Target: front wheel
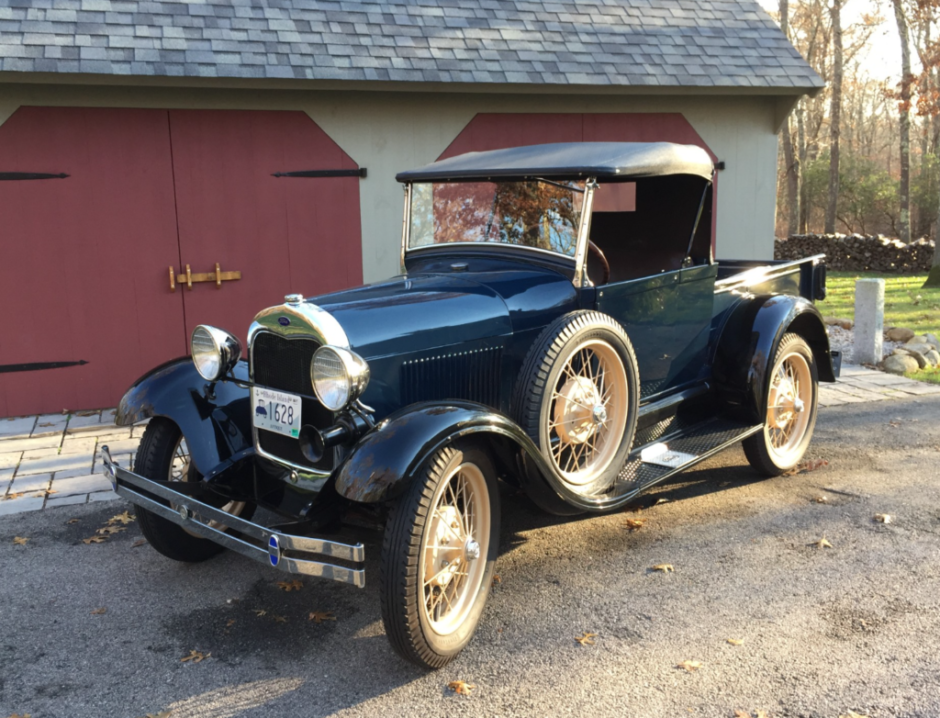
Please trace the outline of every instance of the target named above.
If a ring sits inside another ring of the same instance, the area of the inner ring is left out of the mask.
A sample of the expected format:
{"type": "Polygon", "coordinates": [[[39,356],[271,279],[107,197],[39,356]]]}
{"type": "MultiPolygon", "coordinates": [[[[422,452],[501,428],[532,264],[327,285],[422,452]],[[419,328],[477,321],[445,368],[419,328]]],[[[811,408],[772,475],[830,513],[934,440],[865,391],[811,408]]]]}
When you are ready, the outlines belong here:
{"type": "MultiPolygon", "coordinates": [[[[201,478],[191,460],[187,442],[177,425],[168,419],[158,417],[151,420],[143,434],[134,463],[134,473],[156,481],[200,481],[201,478]]],[[[221,552],[224,548],[209,540],[201,537],[139,506],[135,506],[139,525],[144,536],[154,549],[168,558],[183,562],[201,562],[221,552]]],[[[220,498],[215,503],[221,510],[249,520],[254,511],[254,504],[242,501],[226,501],[220,498]]],[[[209,522],[211,526],[225,530],[215,522],[209,522]]]]}
{"type": "Polygon", "coordinates": [[[448,664],[470,641],[480,620],[492,580],[498,548],[499,522],[499,498],[495,472],[487,454],[475,442],[459,441],[437,450],[406,492],[392,507],[385,530],[380,569],[382,615],[387,635],[394,650],[404,658],[422,667],[436,669],[448,664]]]}
{"type": "Polygon", "coordinates": [[[809,446],[816,420],[818,400],[818,376],[816,363],[811,349],[803,338],[796,334],[786,334],[781,341],[770,372],[767,390],[767,407],[763,430],[744,440],[743,446],[746,457],[753,468],[765,476],[778,476],[797,466],[809,446]]]}

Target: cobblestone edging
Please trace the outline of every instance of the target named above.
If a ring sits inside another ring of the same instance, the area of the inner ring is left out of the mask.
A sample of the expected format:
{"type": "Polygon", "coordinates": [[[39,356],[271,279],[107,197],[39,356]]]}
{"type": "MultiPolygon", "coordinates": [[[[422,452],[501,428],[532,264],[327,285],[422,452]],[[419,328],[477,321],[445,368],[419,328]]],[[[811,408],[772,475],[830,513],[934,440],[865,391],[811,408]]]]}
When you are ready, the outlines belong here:
{"type": "Polygon", "coordinates": [[[105,444],[109,446],[113,457],[123,466],[131,466],[144,426],[120,427],[113,424],[114,410],[103,410],[65,415],[43,415],[0,420],[0,516],[58,506],[116,499],[109,482],[100,473],[99,447],[105,444]]]}
{"type": "MultiPolygon", "coordinates": [[[[0,420],[0,516],[61,506],[117,499],[109,483],[100,473],[99,447],[107,443],[114,458],[123,466],[130,467],[145,426],[119,427],[113,424],[113,409],[69,415],[44,415],[0,420]]],[[[846,365],[837,384],[820,384],[819,405],[825,407],[925,395],[940,395],[940,385],[933,385],[852,365],[846,365]]]]}

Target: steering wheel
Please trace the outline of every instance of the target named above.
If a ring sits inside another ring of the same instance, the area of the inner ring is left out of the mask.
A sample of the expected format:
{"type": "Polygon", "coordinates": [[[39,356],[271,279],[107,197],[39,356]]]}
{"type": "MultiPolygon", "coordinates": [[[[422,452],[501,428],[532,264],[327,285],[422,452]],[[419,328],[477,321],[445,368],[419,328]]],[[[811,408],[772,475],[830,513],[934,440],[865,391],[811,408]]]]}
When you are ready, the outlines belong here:
{"type": "Polygon", "coordinates": [[[601,264],[603,273],[602,274],[602,281],[598,284],[608,284],[610,277],[610,265],[603,251],[592,241],[588,239],[588,249],[598,260],[601,264]]]}

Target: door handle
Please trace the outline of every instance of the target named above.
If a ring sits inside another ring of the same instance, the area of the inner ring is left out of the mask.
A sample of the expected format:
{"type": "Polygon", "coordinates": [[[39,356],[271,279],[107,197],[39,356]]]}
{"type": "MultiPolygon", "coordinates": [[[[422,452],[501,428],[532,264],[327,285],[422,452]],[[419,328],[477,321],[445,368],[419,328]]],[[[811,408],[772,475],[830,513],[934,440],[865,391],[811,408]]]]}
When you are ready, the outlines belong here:
{"type": "Polygon", "coordinates": [[[185,272],[181,271],[177,274],[172,266],[169,267],[170,292],[174,292],[177,284],[184,285],[192,291],[192,284],[200,282],[214,282],[217,288],[221,288],[223,281],[230,281],[239,280],[243,277],[240,271],[222,271],[219,263],[215,263],[214,271],[205,273],[193,273],[189,264],[185,265],[185,272]]]}

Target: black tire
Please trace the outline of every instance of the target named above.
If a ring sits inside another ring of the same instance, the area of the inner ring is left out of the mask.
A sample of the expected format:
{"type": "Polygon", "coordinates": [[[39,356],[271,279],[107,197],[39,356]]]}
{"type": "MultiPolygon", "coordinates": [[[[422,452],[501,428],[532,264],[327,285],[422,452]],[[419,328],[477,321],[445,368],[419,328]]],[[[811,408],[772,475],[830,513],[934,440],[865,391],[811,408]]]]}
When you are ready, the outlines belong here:
{"type": "Polygon", "coordinates": [[[632,345],[622,326],[610,316],[596,311],[576,311],[561,317],[545,329],[532,346],[523,364],[513,397],[511,410],[515,419],[540,449],[543,458],[555,476],[574,493],[587,495],[607,489],[615,480],[631,449],[638,415],[639,389],[640,384],[638,367],[632,345]],[[619,358],[624,373],[626,413],[623,428],[618,437],[610,437],[616,444],[616,449],[591,481],[585,484],[573,484],[561,469],[552,454],[551,440],[543,430],[549,423],[554,404],[553,393],[559,389],[568,354],[587,340],[599,340],[610,346],[619,358]]]}
{"type": "Polygon", "coordinates": [[[472,638],[481,617],[492,582],[498,550],[500,510],[496,474],[483,445],[463,440],[438,449],[406,491],[391,507],[385,530],[380,563],[381,606],[385,630],[393,649],[406,660],[427,669],[438,669],[453,660],[472,638]],[[435,496],[460,474],[454,468],[470,463],[479,468],[488,495],[489,513],[488,547],[475,561],[486,561],[482,569],[472,566],[467,570],[479,577],[479,585],[466,584],[468,607],[461,612],[466,614],[454,630],[446,635],[438,633],[430,621],[425,606],[430,594],[425,594],[426,541],[435,527],[432,517],[437,503],[435,496]]]}
{"type": "Polygon", "coordinates": [[[764,418],[764,425],[761,431],[749,437],[742,442],[745,455],[751,466],[759,473],[768,477],[780,476],[797,466],[805,453],[810,443],[816,421],[818,405],[818,370],[812,350],[804,339],[799,335],[791,333],[784,335],[768,372],[767,398],[771,397],[771,386],[778,369],[784,361],[793,356],[800,357],[805,361],[811,380],[808,389],[811,393],[811,397],[805,397],[808,401],[803,401],[803,409],[807,414],[801,436],[788,451],[782,454],[774,449],[771,436],[771,410],[769,406],[764,418]]]}
{"type": "MultiPolygon", "coordinates": [[[[181,527],[135,504],[136,517],[141,530],[150,545],[159,553],[173,560],[190,563],[205,561],[223,551],[223,547],[212,541],[190,534],[181,527]]],[[[162,417],[157,417],[151,420],[143,434],[134,463],[134,472],[147,478],[160,481],[167,481],[176,448],[181,438],[181,431],[175,423],[162,417]]],[[[249,520],[255,509],[254,504],[246,503],[239,515],[249,520]]],[[[190,464],[189,481],[200,480],[194,469],[190,464]]]]}

